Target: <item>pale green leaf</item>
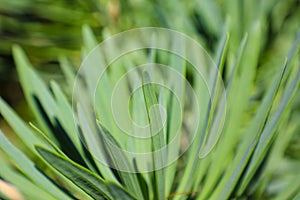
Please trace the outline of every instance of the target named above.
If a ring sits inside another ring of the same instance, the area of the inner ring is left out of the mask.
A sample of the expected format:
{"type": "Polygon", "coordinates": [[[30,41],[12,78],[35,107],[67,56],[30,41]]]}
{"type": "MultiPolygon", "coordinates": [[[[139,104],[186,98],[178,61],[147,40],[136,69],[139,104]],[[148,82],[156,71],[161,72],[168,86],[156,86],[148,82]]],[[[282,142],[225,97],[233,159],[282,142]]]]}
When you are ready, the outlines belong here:
{"type": "Polygon", "coordinates": [[[156,169],[159,167],[164,165],[166,156],[162,153],[157,154],[155,151],[159,150],[163,147],[165,143],[164,138],[163,131],[158,129],[163,126],[162,125],[163,123],[161,118],[161,114],[159,110],[155,109],[154,110],[151,114],[150,112],[150,108],[158,104],[158,102],[153,84],[151,82],[148,72],[144,71],[146,72],[143,72],[143,85],[142,87],[146,104],[146,106],[150,128],[152,145],[153,159],[153,166],[156,171],[154,171],[156,191],[156,198],[159,200],[165,199],[165,170],[164,168],[160,169],[156,169]],[[158,133],[154,132],[158,130],[158,133]]]}
{"type": "Polygon", "coordinates": [[[103,199],[107,198],[109,199],[113,199],[113,198],[105,182],[102,178],[90,171],[77,164],[70,160],[65,158],[60,155],[56,154],[45,149],[37,146],[36,148],[40,155],[57,170],[63,175],[70,180],[76,185],[79,187],[89,195],[94,198],[97,199],[103,199]]]}
{"type": "Polygon", "coordinates": [[[0,148],[8,157],[18,168],[21,172],[36,184],[40,186],[44,191],[48,192],[54,197],[60,199],[70,199],[70,197],[68,196],[62,191],[53,185],[45,176],[40,173],[31,160],[28,159],[21,151],[11,144],[7,138],[4,135],[0,129],[0,148]]]}

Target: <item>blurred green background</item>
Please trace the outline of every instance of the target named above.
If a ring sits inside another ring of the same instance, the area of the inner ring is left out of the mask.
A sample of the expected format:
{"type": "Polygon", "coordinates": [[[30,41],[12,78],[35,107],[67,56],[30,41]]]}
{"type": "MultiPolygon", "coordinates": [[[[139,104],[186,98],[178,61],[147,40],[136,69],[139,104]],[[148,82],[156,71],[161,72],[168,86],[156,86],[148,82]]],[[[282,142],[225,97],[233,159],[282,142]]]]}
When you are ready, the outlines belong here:
{"type": "MultiPolygon", "coordinates": [[[[20,44],[28,54],[33,65],[43,72],[46,78],[52,77],[59,70],[58,63],[59,56],[66,55],[77,68],[82,60],[80,51],[82,44],[81,29],[83,24],[87,24],[92,27],[96,35],[100,41],[109,35],[133,28],[149,26],[164,27],[180,31],[198,40],[212,55],[226,23],[231,36],[230,47],[233,53],[243,36],[258,18],[264,25],[264,38],[262,46],[259,67],[264,67],[265,63],[269,65],[286,55],[289,48],[299,27],[300,11],[298,0],[267,0],[263,1],[255,0],[251,1],[241,0],[199,0],[183,1],[175,0],[169,1],[147,0],[131,0],[125,1],[109,0],[0,0],[0,73],[1,95],[11,103],[18,102],[21,97],[11,53],[12,44],[20,44]]],[[[269,66],[269,73],[271,73],[272,68],[269,66]]],[[[268,67],[264,68],[268,71],[268,67]]]]}

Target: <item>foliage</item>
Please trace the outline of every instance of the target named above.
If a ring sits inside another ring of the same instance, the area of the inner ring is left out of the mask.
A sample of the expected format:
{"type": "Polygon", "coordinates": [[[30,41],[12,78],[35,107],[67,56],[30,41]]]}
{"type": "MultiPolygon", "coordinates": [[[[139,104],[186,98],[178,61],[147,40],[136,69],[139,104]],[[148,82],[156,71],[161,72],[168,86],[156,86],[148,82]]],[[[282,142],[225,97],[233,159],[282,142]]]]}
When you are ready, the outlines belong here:
{"type": "MultiPolygon", "coordinates": [[[[214,60],[224,80],[227,98],[227,113],[222,134],[213,150],[203,158],[198,158],[198,147],[203,141],[199,139],[205,136],[211,129],[216,114],[208,99],[201,105],[205,113],[195,141],[189,149],[180,159],[165,168],[146,173],[129,173],[109,168],[99,161],[89,145],[95,142],[92,138],[81,138],[84,133],[90,131],[95,132],[95,123],[106,124],[112,119],[108,114],[106,119],[101,118],[96,122],[90,119],[84,107],[77,106],[75,114],[70,101],[69,94],[73,87],[75,76],[74,69],[66,57],[60,57],[60,66],[67,80],[67,87],[55,81],[45,83],[33,67],[20,46],[13,45],[13,55],[22,87],[27,101],[35,117],[35,121],[27,124],[0,98],[0,113],[12,128],[25,147],[21,150],[0,131],[0,150],[5,155],[0,157],[0,177],[15,186],[26,199],[66,199],[217,199],[244,198],[265,199],[269,198],[286,199],[298,199],[300,194],[299,171],[300,162],[284,155],[285,151],[298,128],[298,115],[293,112],[293,101],[299,88],[300,76],[299,53],[300,33],[296,34],[299,7],[294,12],[288,13],[291,7],[298,4],[292,1],[281,2],[271,1],[231,1],[201,1],[183,4],[179,1],[164,5],[158,1],[149,1],[144,4],[131,2],[127,4],[120,2],[121,10],[120,19],[102,31],[100,40],[108,37],[116,31],[127,29],[134,24],[138,26],[153,25],[173,28],[188,34],[204,45],[209,53],[215,52],[214,60]],[[73,114],[78,115],[78,121],[73,121],[73,114]],[[155,13],[153,17],[148,17],[151,13],[155,13]],[[182,20],[172,20],[176,17],[182,20]]],[[[163,129],[159,139],[153,137],[153,150],[158,149],[162,143],[167,143],[166,138],[171,137],[177,125],[174,121],[174,107],[169,106],[173,96],[164,97],[152,84],[146,84],[142,91],[147,117],[151,125],[162,123],[157,113],[153,119],[148,109],[159,101],[165,102],[167,115],[171,118],[167,123],[168,129],[163,129]]],[[[204,87],[185,62],[178,62],[175,57],[170,56],[165,63],[172,66],[175,62],[191,82],[194,89],[204,87]]],[[[82,29],[82,40],[84,44],[82,51],[83,59],[97,44],[97,40],[89,26],[84,25],[82,29]]],[[[130,59],[114,64],[125,70],[123,64],[136,64],[138,57],[142,62],[147,62],[153,53],[156,61],[164,57],[163,52],[144,52],[144,56],[131,55],[130,59]]],[[[102,127],[100,135],[109,138],[122,148],[128,148],[117,131],[102,127]]],[[[105,97],[110,95],[105,91],[97,91],[102,103],[95,110],[108,109],[105,97]]],[[[112,71],[105,83],[109,86],[115,82],[120,74],[116,71],[112,71]]],[[[138,103],[131,105],[130,111],[135,118],[141,118],[138,103]]],[[[129,160],[124,156],[124,162],[131,167],[135,167],[135,161],[129,160]]],[[[82,26],[80,22],[70,24],[77,27],[73,34],[79,34],[77,29],[82,26]]],[[[173,151],[179,153],[181,147],[179,143],[173,151]]],[[[117,157],[112,153],[107,153],[112,161],[117,157]]],[[[89,93],[84,97],[90,100],[94,97],[89,93]]],[[[141,149],[145,147],[135,144],[133,148],[141,149]]],[[[142,79],[150,79],[145,71],[142,79]]],[[[16,8],[22,4],[18,5],[6,6],[10,8],[16,8]]],[[[188,125],[188,116],[182,122],[188,125]]],[[[83,95],[87,87],[83,84],[83,95]]],[[[4,1],[5,5],[13,2],[4,1]]],[[[82,2],[80,5],[89,5],[82,2]]]]}

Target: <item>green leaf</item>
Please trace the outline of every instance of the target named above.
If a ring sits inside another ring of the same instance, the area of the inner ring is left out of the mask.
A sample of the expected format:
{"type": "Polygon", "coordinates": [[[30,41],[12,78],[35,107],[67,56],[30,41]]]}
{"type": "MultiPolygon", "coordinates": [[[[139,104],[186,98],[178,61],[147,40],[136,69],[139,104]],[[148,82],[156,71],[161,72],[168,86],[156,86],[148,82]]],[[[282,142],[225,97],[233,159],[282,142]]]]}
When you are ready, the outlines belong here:
{"type": "MultiPolygon", "coordinates": [[[[275,200],[292,199],[293,196],[299,191],[300,191],[300,181],[299,183],[300,176],[298,173],[296,176],[292,177],[288,184],[285,187],[274,199],[275,200]]],[[[298,200],[300,198],[299,194],[298,196],[298,200]]],[[[296,200],[296,195],[295,198],[296,200]]]]}
{"type": "MultiPolygon", "coordinates": [[[[195,139],[194,143],[190,149],[189,155],[185,171],[177,189],[176,193],[180,193],[183,191],[191,191],[193,187],[199,187],[194,185],[202,177],[194,178],[194,173],[200,166],[205,167],[208,163],[204,164],[199,162],[199,156],[204,157],[211,151],[215,144],[218,140],[220,136],[221,131],[213,131],[214,122],[211,127],[209,122],[212,122],[217,118],[214,112],[215,107],[218,102],[217,100],[219,95],[218,90],[221,86],[219,80],[218,82],[219,75],[222,71],[225,57],[227,49],[229,37],[228,33],[224,32],[222,39],[220,42],[217,55],[217,67],[210,59],[211,66],[215,68],[210,75],[210,77],[213,82],[214,88],[212,88],[212,94],[210,94],[212,99],[212,105],[208,102],[206,107],[204,108],[206,113],[203,119],[203,127],[200,128],[195,139]]],[[[179,199],[181,197],[176,195],[175,199],[179,199]]],[[[203,174],[202,171],[197,174],[203,174]]],[[[222,111],[218,113],[222,115],[222,111]]],[[[205,158],[205,162],[207,161],[205,158]]]]}
{"type": "Polygon", "coordinates": [[[227,115],[222,135],[222,139],[221,139],[216,147],[216,151],[214,157],[214,164],[210,166],[210,167],[206,169],[207,165],[209,165],[210,159],[206,158],[202,161],[205,164],[200,164],[197,170],[203,173],[204,170],[206,178],[205,184],[201,190],[200,194],[198,199],[206,199],[209,194],[210,196],[212,189],[213,191],[214,186],[218,181],[223,171],[227,166],[227,161],[231,159],[230,152],[235,145],[236,137],[234,131],[226,132],[231,124],[235,124],[237,123],[232,123],[231,118],[231,113],[232,115],[231,109],[235,104],[235,97],[236,87],[235,89],[236,84],[232,84],[236,79],[237,69],[244,51],[244,49],[247,39],[247,35],[245,35],[241,43],[233,64],[230,74],[227,86],[226,87],[226,91],[228,96],[227,101],[227,107],[229,112],[227,115]],[[226,156],[227,160],[224,160],[226,156]]]}
{"type": "MultiPolygon", "coordinates": [[[[68,158],[62,150],[54,143],[37,127],[32,123],[30,123],[30,126],[43,138],[47,141],[49,145],[53,147],[53,149],[55,149],[57,153],[63,157],[68,158]]],[[[75,183],[70,182],[70,180],[64,176],[60,174],[57,175],[62,177],[62,181],[63,179],[70,188],[68,189],[70,190],[72,194],[76,194],[75,193],[79,195],[83,198],[85,199],[89,199],[92,197],[90,197],[79,188],[75,185],[73,184],[75,183]]],[[[46,163],[50,169],[55,171],[55,169],[53,169],[53,167],[50,163],[46,163]]]]}
{"type": "Polygon", "coordinates": [[[49,151],[41,147],[37,146],[36,149],[40,154],[46,161],[63,175],[70,180],[79,187],[85,192],[92,197],[96,199],[114,199],[110,192],[105,182],[102,178],[90,171],[86,169],[74,162],[59,155],[49,151]]]}
{"type": "Polygon", "coordinates": [[[153,161],[153,166],[156,170],[154,171],[156,191],[156,198],[159,200],[165,199],[165,170],[164,168],[160,169],[158,169],[158,167],[163,166],[165,162],[166,155],[156,153],[157,150],[161,149],[164,145],[165,143],[164,138],[163,129],[159,130],[163,123],[161,118],[161,114],[159,110],[155,109],[151,114],[150,109],[150,108],[158,104],[158,102],[157,98],[155,94],[155,90],[153,84],[151,84],[150,79],[148,72],[144,71],[146,72],[143,72],[143,84],[142,88],[143,90],[147,113],[150,126],[151,138],[152,143],[153,161]],[[158,133],[154,132],[158,130],[158,133]]]}
{"type": "Polygon", "coordinates": [[[294,200],[300,200],[300,190],[295,196],[293,199],[294,200]]]}
{"type": "Polygon", "coordinates": [[[288,107],[295,94],[296,91],[300,80],[300,69],[299,69],[297,74],[293,81],[287,89],[284,94],[279,106],[271,117],[271,118],[267,123],[265,126],[260,139],[258,143],[252,158],[251,159],[241,186],[240,193],[244,190],[246,186],[250,181],[252,177],[253,177],[256,170],[259,166],[263,159],[267,153],[268,150],[272,144],[272,142],[275,138],[276,130],[282,120],[281,120],[288,107]]]}
{"type": "Polygon", "coordinates": [[[16,114],[14,110],[10,108],[8,104],[0,97],[0,113],[12,128],[25,145],[30,149],[32,153],[35,153],[34,145],[37,144],[46,144],[44,141],[37,137],[36,136],[33,132],[21,118],[16,114]]]}
{"type": "Polygon", "coordinates": [[[10,143],[10,142],[0,130],[0,148],[8,157],[12,163],[14,163],[23,174],[36,184],[40,186],[42,189],[50,194],[54,197],[58,199],[72,199],[64,193],[59,189],[54,186],[48,179],[37,170],[31,160],[28,159],[23,153],[10,143]]]}
{"type": "MultiPolygon", "coordinates": [[[[254,174],[257,168],[258,168],[268,149],[271,145],[271,141],[275,138],[275,131],[278,126],[278,123],[284,120],[279,120],[284,117],[284,113],[287,109],[286,108],[289,104],[293,98],[293,96],[299,86],[298,86],[300,78],[300,70],[298,65],[298,69],[296,73],[296,76],[293,81],[284,93],[279,106],[275,112],[273,113],[272,117],[265,126],[260,140],[252,158],[251,162],[248,167],[245,176],[244,176],[239,189],[238,194],[242,193],[250,181],[254,174]]],[[[286,61],[285,66],[282,72],[282,77],[286,73],[288,74],[291,70],[292,67],[291,62],[293,56],[297,55],[297,49],[300,43],[300,32],[299,32],[292,47],[289,52],[288,57],[286,61]]],[[[258,122],[263,119],[258,116],[258,118],[255,123],[259,123],[258,122]]],[[[257,115],[261,115],[263,113],[257,113],[257,115]]],[[[273,100],[274,102],[274,97],[273,100]]]]}
{"type": "Polygon", "coordinates": [[[75,74],[71,65],[69,62],[66,57],[60,57],[59,60],[60,66],[67,80],[67,82],[69,86],[70,92],[73,88],[73,87],[75,80],[75,74]]]}
{"type": "Polygon", "coordinates": [[[42,189],[39,185],[34,184],[30,179],[28,179],[16,171],[12,169],[12,167],[8,165],[7,160],[6,162],[5,158],[0,156],[0,176],[15,186],[22,194],[27,199],[39,199],[41,196],[46,199],[53,200],[58,200],[46,191],[42,189]]]}
{"type": "Polygon", "coordinates": [[[115,200],[133,200],[136,199],[132,197],[128,192],[121,188],[119,186],[114,183],[110,182],[107,183],[107,184],[111,192],[114,197],[115,200]]]}
{"type": "Polygon", "coordinates": [[[221,16],[220,7],[218,7],[216,1],[212,1],[198,0],[200,1],[196,1],[195,10],[196,8],[197,14],[199,14],[200,15],[206,28],[209,33],[213,35],[217,35],[221,32],[220,28],[222,27],[222,20],[221,16]]]}
{"type": "Polygon", "coordinates": [[[53,136],[45,117],[49,118],[50,122],[54,123],[54,117],[56,116],[57,108],[56,104],[54,100],[47,87],[38,75],[34,72],[33,68],[30,63],[21,47],[14,45],[13,50],[14,59],[16,64],[17,70],[26,99],[36,118],[43,130],[56,142],[56,138],[53,136]],[[44,109],[45,113],[41,112],[41,107],[44,109]],[[46,112],[47,116],[43,116],[46,112]],[[36,102],[39,101],[40,105],[36,102]]]}
{"type": "Polygon", "coordinates": [[[93,50],[97,45],[98,44],[97,40],[94,35],[92,30],[88,25],[84,25],[82,28],[83,41],[85,45],[87,52],[89,52],[93,50]]]}
{"type": "MultiPolygon", "coordinates": [[[[255,196],[259,197],[263,196],[269,185],[273,180],[274,174],[278,174],[278,164],[286,162],[292,165],[284,159],[285,155],[285,152],[291,141],[291,139],[296,130],[297,123],[291,123],[290,118],[284,117],[277,130],[278,134],[271,148],[267,154],[268,155],[260,166],[263,166],[263,170],[258,172],[261,174],[257,179],[255,176],[256,183],[253,184],[252,191],[255,190],[255,196]]],[[[287,115],[290,115],[292,109],[288,107],[287,115]]],[[[293,173],[293,170],[285,170],[293,173]]],[[[298,170],[295,170],[294,174],[297,174],[298,170]]],[[[241,186],[238,191],[242,190],[241,186]]],[[[300,165],[297,166],[296,169],[298,169],[300,165]]],[[[284,174],[284,172],[281,173],[284,174]]]]}
{"type": "Polygon", "coordinates": [[[73,115],[73,111],[70,104],[57,83],[53,81],[51,81],[51,87],[53,91],[57,105],[58,110],[57,111],[57,117],[62,126],[66,132],[66,133],[76,148],[80,153],[83,159],[84,157],[84,152],[80,139],[78,131],[76,127],[75,121],[73,115]]]}
{"type": "Polygon", "coordinates": [[[93,113],[91,112],[85,112],[79,104],[77,108],[78,112],[78,120],[82,134],[83,139],[87,149],[91,154],[97,166],[102,176],[107,180],[118,182],[118,181],[113,173],[109,167],[103,163],[102,163],[105,156],[103,152],[105,152],[97,129],[98,128],[96,122],[94,123],[91,118],[92,118],[89,114],[93,113]]]}
{"type": "Polygon", "coordinates": [[[214,192],[213,198],[217,198],[220,199],[225,197],[226,199],[230,195],[237,183],[245,168],[246,167],[251,156],[256,147],[265,125],[267,122],[272,106],[280,85],[283,78],[284,73],[286,69],[286,62],[285,62],[272,87],[270,88],[257,112],[257,113],[245,136],[245,137],[238,150],[238,153],[233,162],[226,172],[226,174],[223,179],[218,186],[215,193],[214,192]]]}
{"type": "Polygon", "coordinates": [[[126,186],[126,188],[130,189],[138,198],[139,199],[143,199],[143,195],[139,183],[138,185],[138,180],[136,174],[131,172],[133,169],[132,163],[129,162],[129,160],[122,150],[120,146],[107,129],[102,125],[101,125],[99,121],[101,132],[104,137],[104,142],[114,165],[114,168],[119,169],[117,173],[121,176],[120,177],[126,186]],[[112,149],[112,145],[118,148],[117,150],[112,149]]]}
{"type": "MultiPolygon", "coordinates": [[[[165,102],[158,101],[167,109],[167,122],[165,128],[166,136],[165,140],[168,145],[172,139],[174,143],[176,142],[177,147],[168,149],[168,164],[172,159],[172,155],[180,155],[180,136],[182,128],[182,119],[183,121],[181,110],[181,105],[184,105],[185,97],[185,79],[182,79],[182,81],[169,81],[168,85],[173,89],[177,87],[178,88],[176,95],[172,92],[160,94],[160,98],[165,97],[165,102]],[[178,138],[175,142],[175,137],[178,133],[178,138]],[[180,101],[176,103],[177,99],[180,101]]],[[[169,65],[170,66],[177,71],[184,77],[186,73],[186,61],[182,58],[176,55],[170,54],[170,58],[169,65]]],[[[175,176],[178,162],[178,160],[176,160],[166,168],[166,184],[166,194],[170,194],[171,190],[175,176]]],[[[186,54],[185,49],[183,42],[175,42],[172,46],[172,52],[180,52],[180,56],[186,54]]]]}
{"type": "MultiPolygon", "coordinates": [[[[229,86],[228,96],[227,100],[228,112],[225,127],[223,128],[222,139],[216,148],[217,158],[208,173],[208,187],[204,186],[204,191],[200,193],[199,199],[207,199],[209,196],[214,195],[210,198],[217,198],[216,196],[221,192],[213,189],[214,185],[219,183],[218,189],[225,190],[224,186],[220,179],[221,175],[226,172],[227,176],[239,176],[241,171],[232,169],[239,165],[236,163],[229,171],[229,165],[233,166],[232,159],[236,158],[235,163],[238,159],[234,152],[241,136],[241,126],[243,122],[242,117],[247,108],[254,82],[260,47],[261,32],[259,31],[261,26],[261,22],[255,22],[251,31],[242,42],[233,69],[234,75],[229,86]],[[232,173],[236,171],[236,175],[232,173]]],[[[239,153],[242,154],[250,155],[257,141],[253,140],[253,144],[250,145],[252,138],[248,139],[243,139],[244,144],[243,144],[239,153]],[[249,150],[247,148],[249,144],[249,150]]],[[[226,182],[227,180],[231,188],[228,188],[228,192],[234,187],[235,181],[229,183],[229,177],[222,176],[222,181],[226,182]]],[[[239,159],[243,159],[243,155],[239,155],[239,159]]],[[[246,163],[242,163],[240,167],[244,167],[246,163]]],[[[245,156],[245,161],[250,157],[245,156]]],[[[226,199],[226,194],[222,197],[226,199]]]]}
{"type": "MultiPolygon", "coordinates": [[[[96,47],[98,43],[95,36],[92,31],[92,30],[88,25],[84,25],[82,29],[83,38],[86,49],[87,48],[85,53],[90,55],[88,55],[90,59],[86,59],[83,65],[79,71],[80,75],[84,76],[87,87],[85,92],[88,96],[85,98],[89,97],[97,102],[94,107],[96,112],[97,117],[101,120],[102,125],[103,124],[111,130],[111,134],[116,134],[118,129],[116,125],[113,123],[114,121],[113,115],[110,109],[111,98],[113,89],[111,77],[110,77],[105,68],[112,63],[107,63],[106,57],[110,57],[111,51],[114,48],[118,48],[113,45],[106,46],[104,44],[104,49],[100,51],[100,49],[96,47]],[[103,70],[104,74],[98,74],[103,70]],[[98,69],[99,66],[104,69],[98,69]],[[102,86],[105,85],[105,87],[102,86]]],[[[118,138],[116,137],[119,143],[123,146],[122,142],[124,142],[122,135],[118,135],[118,138]]],[[[75,87],[79,87],[76,83],[80,81],[77,79],[75,83],[75,87]]],[[[84,101],[80,96],[80,102],[84,101]]],[[[79,94],[79,91],[76,91],[76,94],[79,94]]],[[[84,106],[83,103],[80,105],[84,106]]]]}

